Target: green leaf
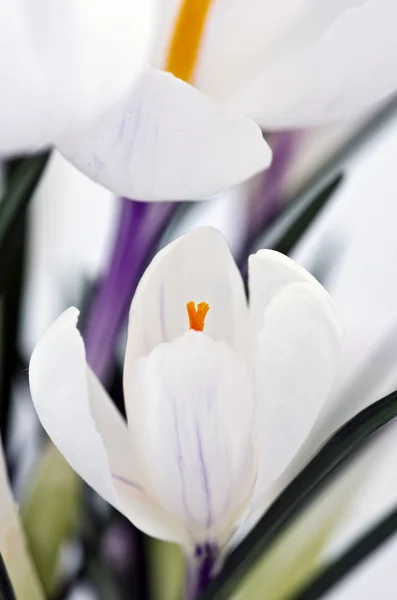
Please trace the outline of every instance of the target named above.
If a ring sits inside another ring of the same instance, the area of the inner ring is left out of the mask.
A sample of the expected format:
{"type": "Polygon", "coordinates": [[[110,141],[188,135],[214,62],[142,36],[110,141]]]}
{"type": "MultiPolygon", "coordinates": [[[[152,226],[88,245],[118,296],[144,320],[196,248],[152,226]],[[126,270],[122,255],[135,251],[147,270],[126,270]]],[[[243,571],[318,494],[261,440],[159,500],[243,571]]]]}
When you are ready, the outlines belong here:
{"type": "Polygon", "coordinates": [[[78,477],[52,443],[49,442],[42,456],[27,499],[22,508],[22,517],[29,548],[43,586],[48,595],[52,595],[56,589],[57,579],[57,570],[60,550],[64,542],[69,539],[75,530],[80,506],[80,482],[78,477]]]}
{"type": "MultiPolygon", "coordinates": [[[[26,540],[17,508],[9,485],[4,457],[0,441],[0,546],[1,556],[4,563],[0,565],[1,569],[0,577],[1,581],[0,588],[5,596],[6,600],[10,599],[10,581],[16,598],[23,600],[27,598],[31,600],[43,600],[44,596],[32,559],[27,549],[26,540]]],[[[0,599],[3,599],[0,592],[0,599]]]]}
{"type": "Polygon", "coordinates": [[[7,570],[2,557],[0,553],[0,600],[16,600],[16,598],[8,575],[7,570]]]}
{"type": "MultiPolygon", "coordinates": [[[[373,143],[374,136],[388,126],[391,120],[395,118],[397,111],[397,99],[394,95],[388,102],[351,137],[339,148],[335,152],[303,185],[300,189],[295,190],[292,197],[287,195],[282,200],[282,205],[287,207],[271,226],[265,229],[253,239],[248,240],[242,253],[239,257],[238,263],[244,266],[250,254],[255,252],[260,248],[274,248],[286,231],[301,214],[331,185],[337,180],[341,173],[347,170],[352,162],[366,146],[373,143]]],[[[297,236],[295,242],[299,240],[297,236]]]]}
{"type": "Polygon", "coordinates": [[[379,522],[371,528],[346,550],[345,552],[330,563],[318,569],[317,576],[313,579],[302,589],[298,592],[288,596],[288,600],[316,600],[332,588],[361,562],[374,552],[394,534],[397,530],[397,507],[391,511],[379,522]]]}
{"type": "Polygon", "coordinates": [[[146,541],[146,552],[148,564],[151,593],[150,597],[160,600],[179,600],[180,597],[181,583],[184,577],[184,560],[179,546],[148,537],[146,541]]]}
{"type": "Polygon", "coordinates": [[[343,175],[339,174],[322,190],[314,198],[290,226],[286,230],[280,239],[272,248],[284,254],[288,255],[296,244],[308,229],[318,215],[341,185],[344,179],[343,175]]]}
{"type": "Polygon", "coordinates": [[[15,161],[12,167],[7,183],[6,189],[0,204],[0,287],[2,289],[14,251],[14,232],[18,225],[21,217],[24,213],[42,175],[50,154],[46,153],[15,161]]]}
{"type": "Polygon", "coordinates": [[[393,392],[362,411],[338,430],[308,464],[285,489],[242,542],[228,557],[222,570],[213,580],[200,596],[200,600],[228,599],[237,586],[283,531],[292,524],[305,508],[352,458],[369,443],[374,434],[397,416],[397,392],[393,392]]]}

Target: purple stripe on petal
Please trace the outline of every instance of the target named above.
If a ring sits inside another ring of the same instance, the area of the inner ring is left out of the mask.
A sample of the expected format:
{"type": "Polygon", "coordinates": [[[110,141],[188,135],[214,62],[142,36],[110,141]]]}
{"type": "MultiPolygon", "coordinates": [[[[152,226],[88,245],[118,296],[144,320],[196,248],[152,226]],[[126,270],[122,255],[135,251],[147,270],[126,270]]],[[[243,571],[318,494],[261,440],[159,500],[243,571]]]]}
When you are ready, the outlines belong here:
{"type": "Polygon", "coordinates": [[[209,483],[207,470],[203,454],[201,435],[199,428],[196,423],[196,438],[198,450],[200,465],[200,469],[203,487],[204,489],[207,508],[207,520],[206,525],[209,530],[212,522],[212,515],[211,496],[209,483]]]}
{"type": "Polygon", "coordinates": [[[86,347],[87,359],[90,365],[99,378],[104,382],[108,380],[115,347],[119,334],[128,314],[130,304],[137,285],[155,250],[160,237],[177,207],[177,203],[166,202],[157,204],[132,201],[124,198],[118,230],[116,234],[115,241],[107,272],[100,282],[82,328],[86,347]]]}
{"type": "Polygon", "coordinates": [[[141,485],[125,477],[112,472],[111,474],[113,479],[128,486],[141,491],[144,491],[141,485]]]}
{"type": "Polygon", "coordinates": [[[173,409],[174,423],[174,428],[177,446],[177,455],[178,469],[180,474],[182,491],[182,499],[187,519],[192,520],[192,516],[187,503],[186,486],[184,471],[183,459],[179,428],[179,424],[177,412],[175,405],[173,409]]]}

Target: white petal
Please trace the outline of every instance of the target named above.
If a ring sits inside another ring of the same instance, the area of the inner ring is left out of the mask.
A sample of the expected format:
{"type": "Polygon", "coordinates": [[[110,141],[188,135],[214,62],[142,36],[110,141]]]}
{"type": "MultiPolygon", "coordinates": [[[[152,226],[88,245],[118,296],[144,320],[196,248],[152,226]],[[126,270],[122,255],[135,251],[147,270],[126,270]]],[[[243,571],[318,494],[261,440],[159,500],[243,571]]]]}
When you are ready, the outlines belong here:
{"type": "Polygon", "coordinates": [[[260,450],[259,474],[256,493],[263,493],[285,469],[307,437],[331,389],[340,352],[341,336],[340,329],[327,293],[320,286],[306,283],[295,283],[285,287],[264,311],[264,326],[258,336],[258,349],[256,365],[256,388],[258,411],[257,419],[260,450]]]}
{"type": "Polygon", "coordinates": [[[99,494],[129,518],[138,527],[150,535],[175,541],[183,540],[183,534],[178,528],[146,494],[141,485],[139,469],[131,449],[126,425],[95,376],[87,367],[82,339],[76,328],[78,309],[72,308],[64,312],[48,331],[36,347],[30,363],[30,383],[32,398],[41,423],[55,444],[75,471],[99,494]]]}
{"type": "Polygon", "coordinates": [[[265,128],[302,127],[353,116],[392,93],[397,88],[397,42],[394,25],[397,18],[397,4],[392,0],[342,0],[337,3],[308,2],[296,19],[285,31],[287,43],[275,44],[269,51],[269,61],[263,63],[263,68],[228,102],[229,106],[248,115],[265,128]]]}
{"type": "MultiPolygon", "coordinates": [[[[158,253],[147,269],[139,284],[130,309],[125,367],[126,372],[130,371],[133,360],[142,355],[148,355],[154,347],[163,342],[170,342],[190,329],[186,307],[189,301],[209,303],[210,308],[205,320],[204,332],[216,340],[223,340],[236,350],[244,352],[248,344],[247,336],[249,327],[247,306],[241,276],[232,258],[227,242],[219,231],[211,227],[201,227],[178,238],[158,253]]],[[[128,378],[125,378],[125,387],[128,395],[128,378]]]]}
{"type": "Polygon", "coordinates": [[[116,0],[112,2],[105,0],[34,0],[1,0],[0,5],[0,35],[2,42],[2,51],[0,57],[0,70],[3,93],[0,98],[0,154],[35,149],[42,145],[51,143],[55,137],[99,114],[128,90],[141,70],[151,42],[154,15],[152,0],[116,0]]]}
{"type": "Polygon", "coordinates": [[[130,394],[126,399],[129,428],[134,447],[142,462],[151,494],[175,517],[182,520],[195,542],[224,542],[251,495],[256,475],[256,458],[252,433],[254,410],[252,387],[252,373],[242,358],[223,342],[216,342],[201,332],[190,331],[171,343],[158,346],[148,357],[138,359],[126,375],[130,382],[130,394]]]}
{"type": "Polygon", "coordinates": [[[281,253],[271,250],[260,250],[256,254],[249,257],[249,300],[250,312],[255,331],[259,331],[263,328],[264,311],[277,294],[283,290],[287,285],[294,283],[310,283],[322,291],[322,287],[312,275],[294,261],[281,253]]]}
{"type": "Polygon", "coordinates": [[[46,333],[33,352],[29,372],[32,398],[41,423],[56,445],[72,467],[101,495],[110,503],[117,506],[117,501],[110,473],[108,459],[102,439],[97,431],[90,411],[83,343],[80,336],[74,334],[78,313],[77,309],[66,310],[46,333]]]}
{"type": "Polygon", "coordinates": [[[165,72],[148,70],[130,94],[100,117],[83,128],[62,139],[57,140],[57,146],[64,155],[83,172],[117,194],[140,200],[188,200],[208,196],[249,177],[268,166],[271,158],[271,152],[258,127],[245,117],[235,117],[212,103],[201,93],[186,83],[165,72]]]}

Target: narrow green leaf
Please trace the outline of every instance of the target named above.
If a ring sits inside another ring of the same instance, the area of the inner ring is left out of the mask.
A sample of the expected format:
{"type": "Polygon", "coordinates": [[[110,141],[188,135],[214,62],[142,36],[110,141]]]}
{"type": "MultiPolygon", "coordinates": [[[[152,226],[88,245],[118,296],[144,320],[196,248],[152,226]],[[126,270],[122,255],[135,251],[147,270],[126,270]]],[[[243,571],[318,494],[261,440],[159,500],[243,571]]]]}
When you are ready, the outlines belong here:
{"type": "Polygon", "coordinates": [[[6,567],[1,554],[0,555],[0,600],[16,600],[16,598],[8,575],[6,567]]]}
{"type": "Polygon", "coordinates": [[[397,416],[397,392],[393,392],[362,411],[337,431],[308,464],[295,478],[279,496],[253,529],[227,559],[223,568],[200,596],[200,600],[229,599],[238,584],[269,548],[274,540],[300,515],[305,508],[335,476],[371,439],[379,430],[397,416]]]}
{"type": "Polygon", "coordinates": [[[149,576],[151,596],[157,600],[178,600],[180,596],[181,583],[184,577],[184,560],[179,546],[148,537],[146,543],[146,550],[149,569],[149,576]]]}
{"type": "Polygon", "coordinates": [[[397,532],[397,507],[391,511],[379,522],[371,528],[346,550],[343,554],[327,565],[319,569],[317,576],[298,592],[288,597],[288,600],[316,600],[333,587],[362,561],[374,552],[394,534],[397,532]]]}
{"type": "Polygon", "coordinates": [[[18,160],[13,167],[0,205],[0,287],[2,287],[13,254],[14,246],[14,231],[17,227],[20,219],[27,207],[30,199],[40,179],[50,155],[46,153],[18,160]]]}
{"type": "Polygon", "coordinates": [[[308,229],[339,187],[340,187],[344,179],[343,174],[339,174],[319,193],[315,196],[311,203],[307,206],[291,225],[287,229],[279,240],[274,246],[274,249],[284,254],[288,255],[296,244],[308,229]]]}
{"type": "Polygon", "coordinates": [[[291,224],[302,212],[342,172],[346,170],[357,156],[364,148],[373,143],[374,136],[379,135],[397,115],[397,96],[393,95],[387,103],[351,137],[339,148],[335,152],[310,178],[309,181],[305,181],[300,189],[294,191],[294,195],[283,198],[283,205],[287,207],[274,224],[253,239],[249,240],[242,254],[239,258],[239,264],[245,264],[249,254],[256,252],[260,247],[273,248],[285,231],[285,223],[291,224]]]}
{"type": "Polygon", "coordinates": [[[80,505],[80,481],[78,477],[52,443],[48,442],[40,461],[26,501],[22,507],[22,519],[29,548],[42,584],[48,596],[55,592],[57,584],[57,571],[60,550],[65,542],[70,538],[76,528],[80,505]]]}

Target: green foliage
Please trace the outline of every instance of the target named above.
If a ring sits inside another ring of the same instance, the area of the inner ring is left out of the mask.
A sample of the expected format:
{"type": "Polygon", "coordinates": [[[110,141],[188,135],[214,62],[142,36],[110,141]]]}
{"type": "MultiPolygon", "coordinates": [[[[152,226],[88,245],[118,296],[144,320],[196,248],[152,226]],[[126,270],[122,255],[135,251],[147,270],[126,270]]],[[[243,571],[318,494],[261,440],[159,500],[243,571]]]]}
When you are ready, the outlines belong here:
{"type": "Polygon", "coordinates": [[[57,582],[57,570],[60,550],[62,546],[72,535],[76,528],[80,505],[80,482],[78,477],[55,447],[49,442],[44,451],[31,485],[27,499],[22,508],[22,517],[30,550],[43,586],[47,594],[51,595],[55,591],[57,582]]]}

